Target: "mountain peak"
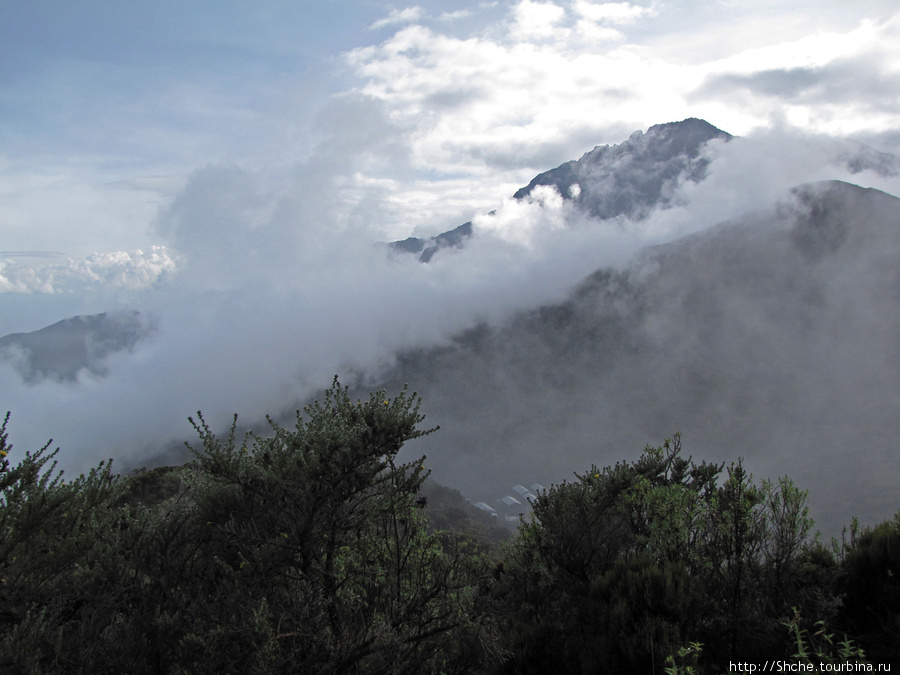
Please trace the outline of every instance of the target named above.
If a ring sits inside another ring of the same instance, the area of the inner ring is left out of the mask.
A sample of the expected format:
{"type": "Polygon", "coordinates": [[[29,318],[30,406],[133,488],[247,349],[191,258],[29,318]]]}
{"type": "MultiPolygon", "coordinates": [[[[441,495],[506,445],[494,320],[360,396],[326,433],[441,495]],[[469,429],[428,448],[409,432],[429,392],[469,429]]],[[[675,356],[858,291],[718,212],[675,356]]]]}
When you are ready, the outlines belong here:
{"type": "Polygon", "coordinates": [[[34,383],[48,378],[60,381],[75,381],[79,372],[84,369],[96,376],[106,375],[105,359],[116,352],[132,350],[138,342],[150,336],[155,330],[155,320],[137,311],[114,311],[93,315],[79,315],[29,333],[15,333],[0,337],[0,359],[7,361],[19,372],[25,382],[34,383]]]}
{"type": "Polygon", "coordinates": [[[650,137],[659,136],[664,136],[671,139],[677,138],[682,140],[686,143],[685,150],[689,145],[695,150],[704,143],[715,138],[730,140],[732,135],[719,129],[705,120],[698,118],[687,118],[681,121],[652,125],[648,130],[646,136],[650,137]]]}
{"type": "MultiPolygon", "coordinates": [[[[640,130],[634,131],[626,142],[612,146],[597,146],[577,160],[570,161],[538,175],[526,186],[515,192],[514,199],[526,199],[538,185],[555,186],[564,199],[573,201],[594,217],[605,219],[621,216],[637,219],[645,218],[654,207],[668,207],[679,183],[683,180],[698,182],[704,178],[710,161],[702,155],[703,146],[711,140],[730,141],[732,136],[702,119],[690,118],[684,120],[651,126],[646,133],[640,130]]],[[[472,223],[468,222],[458,228],[426,240],[413,237],[388,244],[390,249],[397,252],[417,254],[422,262],[428,262],[439,249],[451,247],[460,248],[472,234],[472,223]]]]}
{"type": "Polygon", "coordinates": [[[563,197],[574,201],[595,217],[604,219],[622,216],[638,219],[645,218],[654,207],[668,205],[679,181],[684,179],[699,182],[705,175],[709,160],[702,156],[702,148],[711,140],[730,141],[732,136],[702,119],[690,118],[680,121],[651,126],[646,133],[636,130],[626,142],[612,146],[598,146],[583,155],[579,160],[567,162],[556,168],[538,175],[529,184],[515,193],[515,199],[524,199],[539,185],[555,186],[563,197]]]}

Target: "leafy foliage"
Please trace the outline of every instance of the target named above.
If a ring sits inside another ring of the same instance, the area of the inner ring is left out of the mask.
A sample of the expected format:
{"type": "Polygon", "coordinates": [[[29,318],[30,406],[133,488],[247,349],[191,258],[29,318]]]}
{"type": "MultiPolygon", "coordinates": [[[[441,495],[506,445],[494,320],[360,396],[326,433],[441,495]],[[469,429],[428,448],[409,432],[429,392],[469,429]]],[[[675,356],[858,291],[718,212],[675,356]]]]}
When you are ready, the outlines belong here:
{"type": "Polygon", "coordinates": [[[705,660],[717,669],[731,659],[777,653],[787,640],[782,624],[793,603],[817,612],[837,604],[816,591],[823,575],[814,574],[819,548],[809,535],[812,524],[805,505],[806,495],[787,478],[755,485],[740,461],[728,467],[723,484],[717,482],[724,467],[683,459],[678,435],[658,448],[647,448],[638,460],[576,475],[576,481],[556,486],[537,499],[531,520],[522,523],[519,537],[508,550],[502,596],[509,609],[506,647],[517,656],[509,664],[508,672],[539,672],[551,669],[585,673],[612,666],[618,672],[645,673],[663,669],[666,659],[688,642],[706,643],[705,660]]]}
{"type": "Polygon", "coordinates": [[[900,656],[900,511],[892,519],[860,532],[854,527],[854,535],[844,561],[843,589],[845,596],[841,617],[844,627],[858,636],[873,660],[884,660],[900,656]]]}
{"type": "Polygon", "coordinates": [[[225,441],[215,438],[201,418],[196,426],[204,445],[197,455],[200,468],[196,489],[196,514],[206,525],[212,544],[207,564],[228,582],[216,579],[203,595],[217,594],[230,611],[254,606],[257,629],[243,645],[236,635],[221,634],[219,620],[203,622],[203,616],[194,618],[207,632],[198,631],[189,651],[202,664],[228,650],[267,655],[266,669],[286,664],[322,672],[426,672],[443,669],[452,653],[435,645],[450,642],[447,634],[478,629],[469,625],[477,566],[464,549],[445,548],[426,528],[415,501],[425,475],[423,459],[397,466],[395,456],[404,442],[431,432],[417,430],[419,403],[403,393],[392,401],[379,391],[365,403],[351,401],[336,381],[323,403],[316,403],[297,416],[296,430],[288,431],[272,422],[273,436],[238,445],[233,432],[225,441]]]}
{"type": "Polygon", "coordinates": [[[65,647],[70,640],[91,630],[95,613],[84,612],[86,604],[106,601],[105,593],[95,594],[90,573],[85,572],[108,547],[112,534],[108,526],[124,514],[108,507],[121,495],[119,483],[106,463],[72,481],[64,481],[53,459],[59,450],[49,451],[50,442],[34,453],[28,452],[16,466],[10,464],[7,426],[8,412],[0,429],[0,628],[0,667],[11,668],[14,664],[23,672],[46,672],[45,664],[54,662],[62,666],[70,662],[65,647]]]}
{"type": "Polygon", "coordinates": [[[403,443],[432,432],[420,430],[419,400],[404,391],[392,400],[379,391],[366,402],[352,401],[336,380],[323,400],[298,413],[295,429],[287,430],[273,423],[270,437],[247,436],[239,444],[234,427],[226,438],[217,438],[199,414],[195,425],[201,440],[194,465],[161,493],[150,492],[153,508],[134,499],[161,482],[138,476],[124,482],[110,474],[108,464],[70,484],[43,466],[53,457],[44,449],[10,469],[4,424],[2,438],[2,531],[4,666],[25,672],[291,672],[348,673],[463,672],[484,655],[481,623],[475,609],[481,579],[487,575],[487,560],[458,541],[429,532],[415,498],[427,473],[422,459],[401,465],[394,460],[403,443]]]}
{"type": "Polygon", "coordinates": [[[795,651],[791,658],[792,662],[818,666],[825,664],[844,664],[848,662],[856,664],[867,664],[865,652],[851,640],[845,637],[842,641],[836,641],[834,634],[829,631],[827,622],[823,620],[816,621],[813,633],[801,627],[802,621],[799,610],[794,609],[794,618],[785,623],[795,643],[795,651]]]}
{"type": "Polygon", "coordinates": [[[192,463],[118,477],[107,462],[69,482],[57,469],[50,443],[12,465],[5,420],[0,428],[0,670],[13,673],[80,672],[179,673],[542,673],[546,672],[689,673],[723,672],[728,661],[782,658],[798,663],[885,660],[900,651],[896,570],[900,554],[900,518],[863,531],[854,523],[849,541],[828,552],[813,536],[804,493],[787,478],[756,483],[739,461],[727,467],[684,459],[678,435],[630,462],[592,469],[542,493],[512,539],[488,516],[471,507],[457,492],[429,482],[424,458],[398,463],[401,446],[426,434],[417,396],[404,390],[391,399],[382,391],[355,402],[336,379],[322,400],[298,412],[292,430],[270,421],[271,434],[237,436],[237,417],[225,437],[215,435],[199,412],[193,423],[200,440],[192,463]],[[831,624],[853,636],[836,638],[831,624]]]}

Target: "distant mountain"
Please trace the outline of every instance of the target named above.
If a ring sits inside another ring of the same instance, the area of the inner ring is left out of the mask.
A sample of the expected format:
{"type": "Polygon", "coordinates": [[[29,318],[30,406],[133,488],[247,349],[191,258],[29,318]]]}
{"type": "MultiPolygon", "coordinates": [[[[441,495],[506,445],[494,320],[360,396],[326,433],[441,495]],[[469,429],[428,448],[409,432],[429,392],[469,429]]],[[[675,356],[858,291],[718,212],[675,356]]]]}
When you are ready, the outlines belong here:
{"type": "Polygon", "coordinates": [[[62,381],[74,381],[81,370],[101,376],[106,374],[106,358],[117,352],[129,351],[154,332],[154,322],[135,310],[69,318],[39,330],[28,333],[13,333],[0,338],[0,358],[12,364],[26,382],[34,383],[47,378],[62,381]]]}
{"type": "Polygon", "coordinates": [[[470,221],[458,227],[431,238],[425,239],[410,237],[402,241],[390,242],[389,247],[395,251],[405,253],[418,254],[421,262],[429,262],[433,256],[438,250],[449,247],[460,248],[472,234],[474,224],[470,221]]]}
{"type": "MultiPolygon", "coordinates": [[[[514,198],[520,200],[528,198],[537,186],[554,186],[562,197],[575,203],[593,217],[606,219],[621,216],[637,219],[643,218],[654,208],[668,206],[679,183],[684,180],[698,182],[704,178],[710,161],[702,155],[703,148],[711,140],[729,141],[732,136],[705,121],[692,118],[683,121],[652,126],[646,133],[635,131],[627,142],[612,146],[598,146],[577,160],[570,161],[538,175],[528,185],[515,192],[514,198]]],[[[411,238],[389,244],[394,251],[418,254],[422,262],[428,262],[438,250],[449,247],[460,248],[472,234],[472,222],[429,239],[411,238]]]]}
{"type": "Polygon", "coordinates": [[[424,398],[429,422],[443,428],[418,446],[440,481],[461,487],[470,496],[493,504],[516,483],[549,483],[567,478],[559,467],[584,469],[617,461],[678,431],[684,432],[684,447],[696,457],[724,461],[744,457],[750,470],[762,477],[790,476],[811,493],[817,522],[833,532],[855,514],[866,519],[884,518],[900,508],[900,477],[894,452],[900,432],[900,276],[900,200],[880,191],[835,181],[799,186],[770,211],[747,216],[648,251],[623,270],[601,269],[582,282],[565,302],[523,311],[501,325],[478,325],[456,336],[449,346],[407,351],[384,381],[393,387],[409,381],[424,398]]]}
{"type": "Polygon", "coordinates": [[[890,153],[884,153],[864,144],[851,140],[846,143],[844,149],[840,154],[840,158],[852,173],[858,173],[869,170],[883,176],[893,176],[900,175],[900,158],[890,153]]]}
{"type": "MultiPolygon", "coordinates": [[[[637,130],[622,144],[597,146],[577,160],[569,161],[538,175],[512,195],[517,200],[527,199],[538,186],[553,186],[564,199],[575,204],[592,217],[602,219],[624,216],[633,220],[644,219],[655,209],[673,206],[676,190],[683,181],[700,182],[706,177],[711,160],[703,152],[710,141],[729,142],[734,136],[701,119],[689,118],[682,121],[651,126],[646,133],[637,130]]],[[[869,170],[884,176],[900,175],[900,158],[854,141],[846,141],[838,151],[835,159],[853,173],[869,170]]],[[[461,248],[473,233],[472,221],[428,239],[414,237],[390,243],[388,247],[397,252],[418,255],[421,262],[429,262],[437,251],[446,248],[461,248]]]]}
{"type": "Polygon", "coordinates": [[[527,198],[537,186],[554,186],[563,197],[573,201],[594,217],[604,219],[623,215],[635,220],[645,217],[654,208],[668,206],[679,183],[684,180],[698,182],[705,177],[709,162],[702,154],[703,147],[711,140],[730,141],[732,136],[703,120],[692,118],[683,121],[652,126],[646,133],[635,131],[627,142],[612,146],[598,146],[575,161],[567,162],[554,169],[540,174],[513,195],[517,199],[527,198]]]}

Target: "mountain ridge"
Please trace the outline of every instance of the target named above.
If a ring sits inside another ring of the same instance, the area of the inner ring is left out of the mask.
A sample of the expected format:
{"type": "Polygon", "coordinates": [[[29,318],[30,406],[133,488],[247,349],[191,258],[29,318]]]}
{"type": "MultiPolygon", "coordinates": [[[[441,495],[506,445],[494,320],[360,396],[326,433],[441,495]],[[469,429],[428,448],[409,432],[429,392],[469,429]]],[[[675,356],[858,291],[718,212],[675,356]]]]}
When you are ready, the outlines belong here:
{"type": "Polygon", "coordinates": [[[689,118],[682,121],[651,126],[647,132],[636,131],[622,144],[597,146],[577,160],[573,160],[538,175],[529,184],[516,192],[513,198],[526,199],[537,186],[554,186],[565,199],[572,200],[594,218],[605,219],[621,216],[636,219],[645,218],[651,208],[669,206],[677,182],[682,179],[698,182],[703,179],[710,162],[701,153],[706,144],[714,140],[731,141],[733,136],[698,118],[689,118]],[[606,187],[601,193],[597,191],[598,184],[606,187]]]}
{"type": "MultiPolygon", "coordinates": [[[[536,188],[543,186],[554,188],[564,200],[573,203],[589,217],[601,220],[622,217],[634,220],[645,219],[654,209],[674,206],[675,191],[683,181],[698,183],[705,179],[712,160],[704,154],[707,144],[716,141],[727,143],[738,138],[700,118],[687,118],[680,121],[651,125],[646,132],[637,129],[626,141],[612,145],[597,145],[576,160],[570,160],[539,174],[512,195],[518,201],[529,199],[536,188]]],[[[445,249],[461,249],[474,234],[473,221],[429,238],[412,237],[387,244],[393,253],[418,255],[421,262],[429,262],[438,251],[445,249]]],[[[900,176],[900,157],[877,150],[857,141],[846,141],[836,157],[853,174],[870,170],[881,176],[900,176]]]]}
{"type": "Polygon", "coordinates": [[[526,310],[499,325],[481,324],[457,335],[447,346],[401,353],[396,368],[376,383],[390,387],[413,382],[443,431],[421,443],[438,480],[467,487],[472,498],[487,500],[517,482],[560,482],[560,457],[572,468],[611,463],[679,430],[694,455],[716,461],[743,455],[751,472],[770,477],[786,474],[810,491],[816,521],[833,533],[854,514],[873,520],[890,515],[900,502],[891,450],[900,426],[892,404],[900,395],[900,328],[895,261],[900,255],[900,199],[879,190],[840,181],[824,181],[797,186],[770,210],[743,216],[695,234],[648,249],[622,269],[601,268],[580,282],[564,301],[526,310]],[[866,452],[843,453],[862,444],[866,452]]]}
{"type": "Polygon", "coordinates": [[[65,319],[38,330],[25,333],[12,333],[0,338],[0,357],[12,364],[25,382],[33,384],[45,379],[52,379],[62,382],[76,381],[79,372],[84,371],[100,377],[107,375],[106,358],[118,352],[133,350],[139,342],[147,338],[156,330],[155,321],[147,315],[135,310],[128,311],[106,312],[94,315],[80,315],[65,319]]]}
{"type": "MultiPolygon", "coordinates": [[[[644,218],[653,208],[670,206],[672,194],[680,180],[701,181],[710,162],[701,155],[703,147],[712,140],[730,141],[733,136],[700,119],[690,119],[651,126],[646,133],[636,130],[628,140],[616,145],[598,145],[578,159],[565,162],[557,167],[541,173],[513,194],[513,199],[527,200],[538,186],[554,187],[563,198],[574,203],[591,217],[603,219],[621,216],[636,219],[644,218]]],[[[388,243],[389,250],[399,253],[418,254],[420,262],[429,262],[440,249],[462,248],[473,233],[473,223],[469,221],[458,227],[427,239],[413,237],[388,243]]]]}

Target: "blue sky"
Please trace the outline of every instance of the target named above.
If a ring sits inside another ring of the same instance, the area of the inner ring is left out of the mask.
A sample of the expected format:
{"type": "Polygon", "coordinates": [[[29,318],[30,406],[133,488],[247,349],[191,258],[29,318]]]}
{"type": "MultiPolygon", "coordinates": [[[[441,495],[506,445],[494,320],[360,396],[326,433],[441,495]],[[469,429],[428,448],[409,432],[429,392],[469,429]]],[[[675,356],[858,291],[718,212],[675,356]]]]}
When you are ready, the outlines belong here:
{"type": "Polygon", "coordinates": [[[359,46],[374,43],[394,26],[388,8],[380,2],[345,0],[318,2],[122,2],[94,1],[81,2],[0,2],[0,84],[3,156],[8,160],[25,162],[78,160],[88,157],[102,167],[126,173],[141,168],[190,170],[210,161],[239,161],[257,152],[267,141],[282,148],[285,135],[306,143],[312,116],[330,94],[352,87],[355,81],[340,55],[359,46]]]}
{"type": "MultiPolygon", "coordinates": [[[[716,0],[613,2],[594,0],[518,0],[399,3],[376,0],[157,2],[0,0],[0,334],[33,330],[72,315],[135,308],[159,317],[159,336],[133,360],[112,364],[105,381],[86,377],[77,390],[55,382],[26,387],[0,363],[0,403],[42,444],[46,419],[60,426],[47,434],[87,457],[128,434],[142,438],[184,427],[185,416],[198,408],[228,417],[234,410],[260,415],[288,397],[301,397],[344,368],[360,371],[388,362],[399,347],[439,341],[475,321],[557,298],[585,275],[638,249],[762,205],[792,184],[838,174],[824,172],[836,139],[852,138],[900,153],[900,13],[895,0],[716,0]],[[569,227],[561,210],[511,203],[507,198],[539,172],[578,157],[598,144],[623,142],[637,129],[695,116],[749,140],[686,210],[626,231],[569,227]],[[428,266],[384,261],[375,242],[439,233],[474,218],[485,236],[463,257],[439,256],[428,266]]],[[[853,180],[898,194],[897,186],[860,174],[853,180]]]]}
{"type": "Polygon", "coordinates": [[[285,139],[301,153],[309,142],[305,128],[318,105],[337,88],[338,55],[369,35],[368,27],[379,11],[362,3],[254,3],[233,3],[3,2],[0,6],[0,169],[18,204],[9,204],[1,224],[6,234],[3,250],[34,249],[61,250],[78,259],[93,252],[148,244],[146,231],[156,206],[179,177],[211,162],[240,162],[273,145],[283,148],[285,139]]]}
{"type": "Polygon", "coordinates": [[[339,53],[370,37],[368,27],[378,16],[378,9],[365,3],[229,2],[87,2],[6,2],[0,5],[0,49],[5,153],[21,159],[34,154],[104,156],[112,164],[161,164],[208,160],[242,153],[242,139],[259,132],[267,107],[279,91],[319,82],[339,53]],[[253,118],[245,134],[235,134],[234,123],[253,118]],[[192,137],[197,138],[179,151],[177,142],[192,137]],[[158,144],[154,133],[171,139],[158,144]]]}

